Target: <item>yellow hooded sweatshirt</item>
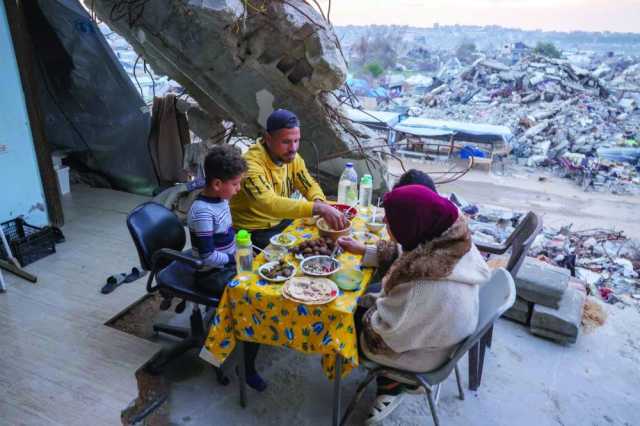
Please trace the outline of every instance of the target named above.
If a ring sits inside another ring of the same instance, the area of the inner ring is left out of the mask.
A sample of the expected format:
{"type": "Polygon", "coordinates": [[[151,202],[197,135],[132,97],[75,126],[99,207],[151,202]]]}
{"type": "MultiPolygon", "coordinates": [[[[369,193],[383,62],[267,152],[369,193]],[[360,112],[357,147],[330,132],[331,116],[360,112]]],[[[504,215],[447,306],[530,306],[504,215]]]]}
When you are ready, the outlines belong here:
{"type": "Polygon", "coordinates": [[[274,163],[260,139],[244,154],[248,169],[242,183],[242,188],[232,199],[230,204],[234,228],[239,229],[255,230],[272,228],[285,219],[292,219],[312,216],[313,200],[325,200],[324,193],[316,181],[311,177],[301,156],[297,154],[293,162],[280,165],[274,163]],[[299,191],[306,199],[297,200],[289,198],[295,191],[299,191]]]}

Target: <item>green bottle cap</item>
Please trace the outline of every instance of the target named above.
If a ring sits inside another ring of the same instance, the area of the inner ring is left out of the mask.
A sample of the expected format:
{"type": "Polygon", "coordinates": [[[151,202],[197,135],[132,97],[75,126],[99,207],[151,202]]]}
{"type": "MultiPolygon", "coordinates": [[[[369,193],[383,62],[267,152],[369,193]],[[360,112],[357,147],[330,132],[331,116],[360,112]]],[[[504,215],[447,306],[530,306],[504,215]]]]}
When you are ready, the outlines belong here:
{"type": "Polygon", "coordinates": [[[372,184],[372,182],[373,180],[371,175],[370,174],[366,174],[362,176],[360,183],[363,184],[372,184]]]}
{"type": "Polygon", "coordinates": [[[236,242],[238,245],[245,246],[251,246],[252,242],[251,241],[251,235],[247,230],[241,229],[236,234],[236,242]]]}

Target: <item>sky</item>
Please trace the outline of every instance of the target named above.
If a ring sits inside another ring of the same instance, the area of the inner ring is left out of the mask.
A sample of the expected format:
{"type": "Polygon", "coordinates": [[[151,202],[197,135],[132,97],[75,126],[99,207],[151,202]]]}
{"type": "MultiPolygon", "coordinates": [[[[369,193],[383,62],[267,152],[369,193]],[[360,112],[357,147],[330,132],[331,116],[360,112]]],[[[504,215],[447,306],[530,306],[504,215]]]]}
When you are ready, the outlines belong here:
{"type": "MultiPolygon", "coordinates": [[[[435,23],[442,25],[499,25],[504,27],[553,31],[595,31],[640,32],[640,0],[332,0],[330,18],[334,25],[366,25],[370,24],[389,25],[407,25],[421,27],[430,27],[435,23]]],[[[318,0],[326,12],[329,0],[318,0]]]]}

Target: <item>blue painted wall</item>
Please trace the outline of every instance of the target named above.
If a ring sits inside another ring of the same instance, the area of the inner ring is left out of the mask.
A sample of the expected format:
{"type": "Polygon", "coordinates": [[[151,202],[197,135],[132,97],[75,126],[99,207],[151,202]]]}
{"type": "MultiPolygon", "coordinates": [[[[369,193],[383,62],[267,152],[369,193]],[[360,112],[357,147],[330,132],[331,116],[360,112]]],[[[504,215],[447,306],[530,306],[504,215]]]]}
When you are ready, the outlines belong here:
{"type": "Polygon", "coordinates": [[[15,56],[11,35],[9,30],[4,2],[0,2],[0,223],[18,216],[23,216],[29,223],[40,226],[48,223],[45,200],[33,142],[25,100],[15,56]]]}

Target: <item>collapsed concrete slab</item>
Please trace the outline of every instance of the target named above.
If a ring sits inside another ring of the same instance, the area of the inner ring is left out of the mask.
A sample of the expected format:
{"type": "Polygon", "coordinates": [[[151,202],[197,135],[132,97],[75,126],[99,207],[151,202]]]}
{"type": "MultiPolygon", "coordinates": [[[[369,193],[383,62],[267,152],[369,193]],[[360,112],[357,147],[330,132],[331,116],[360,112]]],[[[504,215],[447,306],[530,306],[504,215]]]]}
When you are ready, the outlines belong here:
{"type": "Polygon", "coordinates": [[[530,329],[533,334],[563,343],[575,343],[578,337],[586,295],[583,284],[582,289],[572,285],[568,287],[562,298],[558,309],[555,309],[540,305],[534,305],[531,320],[530,329]]]}
{"type": "Polygon", "coordinates": [[[515,279],[517,293],[519,297],[528,301],[545,306],[557,309],[568,285],[570,275],[568,270],[553,266],[549,264],[527,256],[515,279]]]}
{"type": "Polygon", "coordinates": [[[504,313],[503,316],[509,319],[520,323],[526,325],[528,325],[531,314],[532,307],[532,303],[525,300],[519,297],[517,297],[515,302],[513,306],[504,313]]]}
{"type": "MultiPolygon", "coordinates": [[[[106,0],[84,0],[85,5],[110,27],[124,37],[157,73],[167,75],[182,85],[186,90],[210,116],[232,121],[240,133],[255,138],[264,129],[268,115],[276,108],[290,109],[300,116],[303,141],[300,152],[308,164],[319,165],[337,153],[345,152],[344,157],[357,157],[347,151],[357,147],[357,140],[365,141],[373,136],[367,129],[344,119],[339,102],[333,92],[346,81],[347,66],[331,26],[313,7],[301,0],[273,1],[258,5],[238,0],[206,0],[202,1],[160,0],[149,2],[106,0]]],[[[330,174],[335,177],[334,166],[329,166],[330,174]]]]}

